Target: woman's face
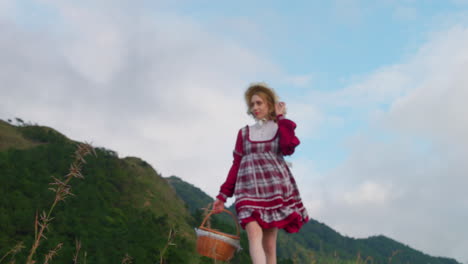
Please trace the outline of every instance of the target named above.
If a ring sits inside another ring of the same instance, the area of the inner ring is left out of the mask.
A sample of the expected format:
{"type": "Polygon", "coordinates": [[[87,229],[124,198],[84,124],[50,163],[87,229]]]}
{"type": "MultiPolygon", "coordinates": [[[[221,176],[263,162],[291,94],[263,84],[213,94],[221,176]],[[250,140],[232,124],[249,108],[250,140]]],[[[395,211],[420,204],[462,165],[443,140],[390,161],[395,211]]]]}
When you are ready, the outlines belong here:
{"type": "Polygon", "coordinates": [[[269,110],[267,102],[260,96],[256,94],[252,96],[250,103],[250,109],[252,113],[255,117],[257,119],[264,119],[268,117],[269,110]]]}

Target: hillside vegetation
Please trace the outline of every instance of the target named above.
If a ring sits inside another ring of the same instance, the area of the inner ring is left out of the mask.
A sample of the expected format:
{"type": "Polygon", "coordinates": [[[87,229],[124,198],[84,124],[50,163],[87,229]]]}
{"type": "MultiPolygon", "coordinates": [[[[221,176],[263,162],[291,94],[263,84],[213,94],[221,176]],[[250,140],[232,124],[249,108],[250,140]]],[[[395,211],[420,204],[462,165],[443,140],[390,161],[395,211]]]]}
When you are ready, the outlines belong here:
{"type": "MultiPolygon", "coordinates": [[[[196,238],[193,228],[199,226],[203,220],[212,198],[197,187],[176,177],[162,178],[147,162],[135,157],[119,158],[116,152],[103,148],[95,148],[96,156],[88,156],[81,172],[85,179],[74,179],[70,182],[72,195],[55,207],[47,233],[35,255],[36,263],[45,263],[45,255],[59,244],[64,244],[50,263],[144,263],[199,264],[215,262],[195,252],[196,238]],[[76,245],[81,245],[80,251],[76,250],[76,245]],[[73,262],[76,251],[78,260],[73,262]]],[[[27,124],[12,125],[0,120],[0,209],[0,263],[24,263],[35,238],[35,224],[36,214],[48,209],[54,199],[54,193],[49,190],[54,179],[63,179],[69,170],[77,144],[52,128],[27,124]],[[11,249],[22,242],[25,248],[11,249]]],[[[432,257],[384,236],[378,236],[365,239],[356,239],[343,236],[327,226],[312,219],[299,233],[293,235],[280,232],[278,240],[279,264],[306,263],[343,263],[459,264],[454,259],[432,257]]],[[[236,233],[235,222],[226,213],[210,217],[211,227],[230,233],[236,233]]],[[[241,231],[241,245],[244,249],[229,263],[240,264],[250,263],[246,233],[241,231]]]]}
{"type": "MultiPolygon", "coordinates": [[[[210,263],[202,260],[195,251],[195,235],[190,224],[193,220],[184,203],[164,179],[147,163],[138,158],[119,159],[115,152],[101,148],[96,148],[97,156],[88,158],[82,172],[84,180],[75,179],[71,182],[73,195],[57,207],[45,239],[38,251],[39,260],[59,243],[63,243],[58,256],[54,259],[54,263],[70,263],[74,253],[76,240],[81,241],[81,259],[86,253],[87,263],[120,263],[126,254],[130,255],[135,263],[159,263],[161,251],[167,244],[169,231],[175,229],[174,246],[169,246],[164,256],[165,263],[210,263]]],[[[34,238],[34,221],[36,213],[48,208],[54,199],[54,194],[49,190],[52,177],[61,178],[68,172],[76,144],[52,129],[38,126],[13,126],[1,120],[0,127],[0,211],[0,258],[21,240],[27,248],[15,257],[18,263],[23,263],[34,238]]]]}
{"type": "MultiPolygon", "coordinates": [[[[311,219],[308,223],[304,225],[300,232],[295,234],[288,234],[284,231],[279,232],[278,243],[278,253],[279,263],[349,263],[380,263],[385,264],[389,263],[400,264],[404,264],[408,263],[415,264],[459,264],[456,260],[447,258],[437,257],[433,257],[416,250],[382,235],[363,239],[357,239],[343,236],[328,226],[313,219],[311,219]]],[[[197,208],[205,208],[207,203],[213,202],[213,199],[197,187],[177,177],[173,176],[165,179],[167,179],[192,211],[196,212],[197,208]]],[[[227,225],[232,223],[227,215],[220,215],[218,219],[222,220],[227,225]]],[[[235,230],[231,225],[231,229],[223,226],[224,230],[235,230]]],[[[233,205],[229,210],[234,211],[233,205]]]]}

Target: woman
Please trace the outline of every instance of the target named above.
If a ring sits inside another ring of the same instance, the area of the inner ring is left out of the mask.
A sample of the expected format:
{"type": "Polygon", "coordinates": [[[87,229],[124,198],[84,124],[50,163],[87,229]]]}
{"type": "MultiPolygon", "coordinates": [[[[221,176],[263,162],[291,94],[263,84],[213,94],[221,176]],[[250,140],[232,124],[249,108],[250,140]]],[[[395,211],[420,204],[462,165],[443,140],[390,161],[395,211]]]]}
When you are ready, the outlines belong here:
{"type": "Polygon", "coordinates": [[[277,97],[273,90],[263,83],[257,83],[250,86],[245,93],[245,98],[248,109],[248,113],[254,117],[256,124],[244,127],[239,130],[235,147],[233,164],[213,206],[214,214],[222,211],[227,198],[234,194],[236,198],[235,206],[240,224],[247,232],[249,241],[249,251],[254,264],[276,264],[276,242],[278,229],[283,229],[290,233],[298,232],[302,225],[308,221],[308,215],[301,201],[300,195],[294,179],[283,157],[294,153],[295,147],[300,143],[294,132],[296,124],[292,121],[285,118],[286,110],[284,102],[278,102],[277,97]]]}

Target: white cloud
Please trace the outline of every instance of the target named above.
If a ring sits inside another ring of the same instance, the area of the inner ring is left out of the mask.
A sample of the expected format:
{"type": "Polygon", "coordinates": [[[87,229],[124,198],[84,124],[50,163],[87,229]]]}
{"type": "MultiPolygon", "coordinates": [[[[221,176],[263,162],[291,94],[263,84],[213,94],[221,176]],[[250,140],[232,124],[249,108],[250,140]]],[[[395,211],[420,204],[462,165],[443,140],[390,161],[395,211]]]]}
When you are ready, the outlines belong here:
{"type": "Polygon", "coordinates": [[[297,125],[296,132],[298,137],[303,140],[315,137],[320,124],[324,122],[324,118],[323,114],[317,107],[310,103],[306,102],[292,101],[293,102],[288,102],[286,106],[287,108],[288,117],[295,121],[297,125]]]}
{"type": "Polygon", "coordinates": [[[58,12],[54,28],[41,28],[48,31],[34,32],[18,25],[18,21],[10,20],[2,25],[4,29],[0,39],[1,94],[4,102],[0,107],[1,118],[21,117],[26,120],[54,127],[73,139],[86,141],[115,150],[123,156],[129,155],[138,156],[146,160],[165,176],[174,174],[200,187],[214,196],[227,174],[231,161],[237,130],[250,120],[246,114],[242,98],[244,89],[252,81],[278,72],[275,65],[235,42],[213,34],[202,25],[188,18],[122,4],[109,5],[113,8],[91,3],[74,3],[59,1],[46,1],[42,7],[58,12]]]}
{"type": "Polygon", "coordinates": [[[429,41],[405,63],[382,68],[342,90],[314,95],[321,104],[323,110],[325,106],[344,107],[352,112],[354,108],[367,109],[370,114],[360,119],[368,119],[369,127],[350,137],[345,145],[350,156],[338,167],[324,174],[319,191],[306,191],[305,196],[311,205],[321,204],[316,217],[347,235],[363,237],[382,233],[430,254],[455,257],[461,260],[468,258],[465,248],[452,245],[466,245],[468,234],[462,223],[468,216],[468,196],[466,192],[468,168],[466,161],[468,154],[468,112],[465,101],[468,96],[468,54],[468,27],[456,26],[433,35],[429,41]]]}
{"type": "Polygon", "coordinates": [[[297,87],[305,87],[310,86],[312,81],[313,81],[313,74],[304,74],[302,75],[295,75],[287,77],[285,81],[287,83],[297,87]]]}
{"type": "Polygon", "coordinates": [[[3,17],[11,11],[12,2],[10,1],[5,0],[1,0],[0,3],[0,16],[3,17]]]}
{"type": "Polygon", "coordinates": [[[366,181],[358,186],[357,190],[353,190],[349,191],[343,193],[343,198],[344,202],[349,204],[349,206],[355,206],[362,205],[366,206],[370,204],[374,205],[374,204],[383,206],[388,200],[391,191],[392,191],[390,186],[385,186],[381,184],[369,181],[366,181]]]}
{"type": "Polygon", "coordinates": [[[324,203],[321,199],[323,194],[322,185],[324,181],[323,177],[324,176],[317,172],[315,161],[310,159],[304,158],[295,158],[292,162],[291,171],[295,179],[300,192],[301,196],[310,216],[315,218],[316,215],[320,215],[323,209],[324,203]]]}

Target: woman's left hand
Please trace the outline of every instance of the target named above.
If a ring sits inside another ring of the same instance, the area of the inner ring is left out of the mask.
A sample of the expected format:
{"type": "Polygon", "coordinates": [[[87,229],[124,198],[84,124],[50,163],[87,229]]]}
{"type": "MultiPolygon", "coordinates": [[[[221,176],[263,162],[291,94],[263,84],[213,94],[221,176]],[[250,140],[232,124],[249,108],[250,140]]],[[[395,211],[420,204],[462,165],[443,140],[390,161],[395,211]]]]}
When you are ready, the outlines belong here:
{"type": "Polygon", "coordinates": [[[213,207],[212,210],[214,214],[216,214],[221,213],[224,209],[224,202],[218,199],[213,203],[213,207]]]}
{"type": "Polygon", "coordinates": [[[280,115],[285,115],[286,111],[286,103],[284,102],[278,102],[275,106],[275,111],[277,116],[280,115]]]}

